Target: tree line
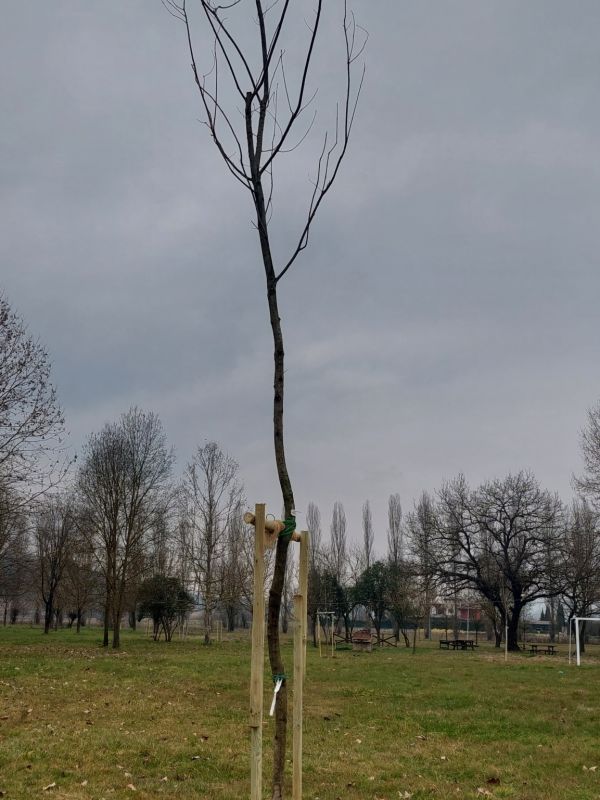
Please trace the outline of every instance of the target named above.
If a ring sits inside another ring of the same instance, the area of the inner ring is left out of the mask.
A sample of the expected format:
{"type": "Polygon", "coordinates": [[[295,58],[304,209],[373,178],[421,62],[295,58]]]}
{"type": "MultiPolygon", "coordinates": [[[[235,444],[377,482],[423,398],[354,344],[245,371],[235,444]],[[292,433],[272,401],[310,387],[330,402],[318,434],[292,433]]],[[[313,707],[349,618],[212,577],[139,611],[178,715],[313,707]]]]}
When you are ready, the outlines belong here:
{"type": "MultiPolygon", "coordinates": [[[[46,632],[65,621],[79,630],[89,612],[102,612],[104,645],[119,648],[122,621],[126,616],[134,626],[140,614],[152,618],[154,634],[168,639],[194,608],[201,611],[205,643],[209,643],[216,613],[232,629],[251,620],[252,535],[243,523],[244,491],[238,463],[213,440],[200,444],[180,476],[174,475],[174,454],[157,414],[133,407],[88,437],[76,463],[65,458],[64,418],[51,383],[49,357],[5,299],[0,297],[0,595],[4,624],[17,621],[25,609],[34,608],[46,632]]],[[[509,650],[518,649],[519,623],[530,608],[543,603],[552,636],[563,618],[592,615],[600,602],[600,405],[590,409],[582,435],[584,474],[573,481],[577,496],[568,504],[540,485],[532,473],[524,471],[471,486],[462,474],[422,496],[405,515],[398,493],[389,496],[386,553],[376,551],[372,511],[368,500],[363,504],[360,536],[349,539],[345,509],[339,500],[333,504],[328,538],[323,534],[320,510],[314,503],[307,504],[306,525],[311,533],[308,613],[315,637],[319,611],[333,611],[338,633],[349,639],[357,620],[366,618],[381,638],[383,625],[391,625],[395,638],[409,644],[409,632],[426,625],[432,606],[447,599],[478,606],[486,616],[499,644],[505,634],[509,650]]],[[[288,564],[284,581],[281,624],[286,630],[297,579],[293,562],[288,564]]],[[[266,585],[273,568],[273,553],[268,555],[266,585]]]]}

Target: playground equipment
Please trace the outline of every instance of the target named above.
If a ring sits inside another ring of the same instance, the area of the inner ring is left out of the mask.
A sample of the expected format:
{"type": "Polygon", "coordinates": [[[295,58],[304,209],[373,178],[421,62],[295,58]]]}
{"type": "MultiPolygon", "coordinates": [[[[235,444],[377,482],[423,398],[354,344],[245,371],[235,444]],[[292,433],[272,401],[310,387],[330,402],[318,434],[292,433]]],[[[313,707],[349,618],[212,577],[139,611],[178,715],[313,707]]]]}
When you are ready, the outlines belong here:
{"type": "MultiPolygon", "coordinates": [[[[262,739],[265,617],[264,580],[265,569],[264,560],[265,549],[274,547],[280,535],[289,535],[291,540],[300,543],[299,566],[299,593],[294,596],[293,603],[295,620],[294,637],[293,694],[292,787],[292,800],[302,800],[302,749],[303,685],[306,669],[308,558],[309,536],[307,531],[298,532],[289,530],[289,526],[281,520],[266,520],[265,504],[256,504],[254,514],[246,511],[244,521],[255,528],[252,639],[250,694],[251,766],[251,800],[262,800],[262,739]]],[[[271,713],[274,709],[276,696],[286,678],[281,675],[273,675],[274,689],[271,713]]]]}

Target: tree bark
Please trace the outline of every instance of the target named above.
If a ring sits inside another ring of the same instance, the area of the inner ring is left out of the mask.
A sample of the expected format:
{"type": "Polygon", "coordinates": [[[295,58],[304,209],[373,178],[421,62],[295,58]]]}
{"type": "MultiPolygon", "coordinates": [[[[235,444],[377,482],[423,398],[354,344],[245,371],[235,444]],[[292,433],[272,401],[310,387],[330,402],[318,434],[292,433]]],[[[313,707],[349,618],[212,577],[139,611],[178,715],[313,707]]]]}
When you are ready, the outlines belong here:
{"type": "Polygon", "coordinates": [[[52,624],[53,610],[53,600],[51,596],[45,603],[44,618],[44,634],[48,634],[52,624]]]}
{"type": "Polygon", "coordinates": [[[109,628],[110,606],[110,599],[108,593],[105,600],[104,615],[104,621],[103,640],[102,647],[109,647],[109,628]]]}

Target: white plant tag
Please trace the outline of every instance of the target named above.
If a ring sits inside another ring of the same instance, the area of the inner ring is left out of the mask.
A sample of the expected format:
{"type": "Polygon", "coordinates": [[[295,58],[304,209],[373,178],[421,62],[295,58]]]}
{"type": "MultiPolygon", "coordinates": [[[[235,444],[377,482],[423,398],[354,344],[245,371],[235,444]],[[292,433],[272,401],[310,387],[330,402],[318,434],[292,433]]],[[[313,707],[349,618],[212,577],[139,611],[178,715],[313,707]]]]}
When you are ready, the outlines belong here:
{"type": "Polygon", "coordinates": [[[283,680],[280,678],[278,678],[275,685],[274,690],[273,697],[270,709],[269,715],[272,716],[274,715],[277,694],[282,686],[283,680]]]}

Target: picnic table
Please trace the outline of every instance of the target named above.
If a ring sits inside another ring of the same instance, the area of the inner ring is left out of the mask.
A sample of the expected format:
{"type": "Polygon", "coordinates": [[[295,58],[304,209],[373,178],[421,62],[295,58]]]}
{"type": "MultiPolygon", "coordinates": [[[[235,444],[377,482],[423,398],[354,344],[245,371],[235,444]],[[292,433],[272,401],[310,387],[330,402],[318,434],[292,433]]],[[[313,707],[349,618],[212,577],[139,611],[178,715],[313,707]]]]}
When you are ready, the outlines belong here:
{"type": "Polygon", "coordinates": [[[537,643],[530,643],[529,653],[533,655],[543,654],[544,655],[555,655],[557,651],[556,650],[556,646],[552,644],[547,644],[545,645],[537,643]]]}
{"type": "Polygon", "coordinates": [[[468,639],[454,639],[450,640],[439,640],[440,649],[448,649],[458,650],[456,649],[466,650],[470,649],[474,651],[474,647],[475,645],[474,640],[468,639]]]}

